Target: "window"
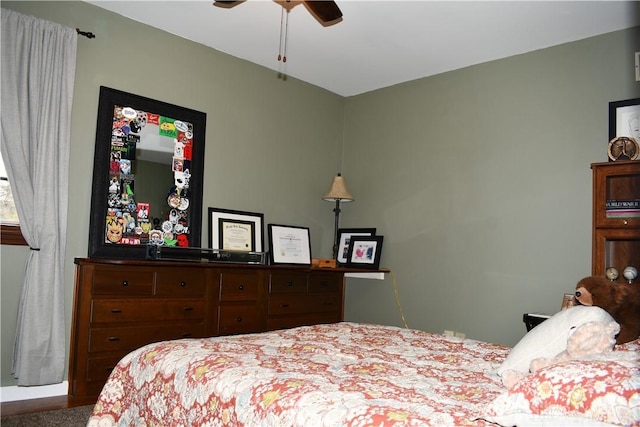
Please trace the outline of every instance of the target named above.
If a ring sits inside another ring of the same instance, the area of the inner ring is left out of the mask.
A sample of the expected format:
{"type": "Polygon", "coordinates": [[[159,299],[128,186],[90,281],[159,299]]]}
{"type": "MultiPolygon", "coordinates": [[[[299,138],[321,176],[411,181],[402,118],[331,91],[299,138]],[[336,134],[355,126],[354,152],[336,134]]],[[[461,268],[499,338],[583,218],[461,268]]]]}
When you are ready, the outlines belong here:
{"type": "Polygon", "coordinates": [[[11,245],[25,245],[27,244],[22,235],[19,225],[18,215],[16,210],[10,185],[8,180],[7,173],[0,153],[0,243],[11,245]]]}

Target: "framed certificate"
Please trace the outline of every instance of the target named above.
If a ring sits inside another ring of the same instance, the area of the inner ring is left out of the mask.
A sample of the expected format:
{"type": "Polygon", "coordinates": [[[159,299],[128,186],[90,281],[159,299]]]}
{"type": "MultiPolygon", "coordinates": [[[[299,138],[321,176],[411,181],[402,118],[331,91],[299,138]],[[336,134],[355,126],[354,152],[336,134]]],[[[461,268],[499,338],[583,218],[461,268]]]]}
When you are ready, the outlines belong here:
{"type": "Polygon", "coordinates": [[[248,252],[263,252],[263,245],[264,217],[262,213],[248,212],[208,207],[209,227],[209,247],[213,249],[248,252]]]}
{"type": "Polygon", "coordinates": [[[311,265],[311,260],[310,235],[309,228],[293,226],[273,224],[268,224],[269,248],[271,256],[271,264],[282,264],[311,265]]]}

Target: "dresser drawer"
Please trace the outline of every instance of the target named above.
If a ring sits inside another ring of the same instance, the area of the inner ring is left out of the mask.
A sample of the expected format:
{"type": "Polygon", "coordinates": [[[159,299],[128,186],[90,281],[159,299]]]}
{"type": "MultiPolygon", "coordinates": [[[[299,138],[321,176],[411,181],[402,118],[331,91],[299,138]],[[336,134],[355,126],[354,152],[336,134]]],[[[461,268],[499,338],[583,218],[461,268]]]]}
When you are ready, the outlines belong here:
{"type": "Polygon", "coordinates": [[[340,292],[342,285],[342,276],[335,274],[328,274],[314,273],[309,276],[308,293],[336,293],[340,292]]]}
{"type": "Polygon", "coordinates": [[[203,319],[205,314],[205,302],[201,299],[165,300],[155,300],[141,299],[135,300],[107,299],[100,299],[91,301],[91,309],[90,322],[94,323],[109,322],[161,321],[174,320],[192,320],[203,319]]]}
{"type": "Polygon", "coordinates": [[[271,294],[284,293],[307,293],[307,277],[306,273],[286,272],[288,273],[272,273],[270,276],[270,284],[269,291],[271,294]]]}
{"type": "Polygon", "coordinates": [[[232,272],[223,272],[221,275],[220,298],[221,301],[253,301],[257,299],[261,275],[256,271],[234,271],[232,272]]]}
{"type": "Polygon", "coordinates": [[[303,314],[310,313],[333,312],[341,312],[341,298],[339,295],[327,294],[317,294],[315,295],[301,295],[297,296],[281,295],[271,295],[269,299],[268,310],[268,315],[303,314]]]}
{"type": "Polygon", "coordinates": [[[154,275],[151,270],[141,269],[116,269],[96,268],[93,274],[92,287],[92,295],[105,295],[116,296],[125,298],[130,296],[141,295],[151,295],[153,291],[153,283],[154,275]]]}
{"type": "Polygon", "coordinates": [[[204,325],[201,323],[191,323],[177,324],[173,323],[170,325],[164,325],[144,327],[95,328],[90,330],[89,341],[89,352],[128,351],[138,348],[149,343],[175,339],[203,337],[204,333],[204,325]]]}
{"type": "Polygon", "coordinates": [[[97,381],[102,381],[98,389],[98,393],[104,384],[104,382],[108,377],[119,361],[121,359],[129,352],[124,351],[119,353],[107,356],[95,357],[89,357],[87,360],[87,371],[86,373],[88,382],[97,381]]]}
{"type": "Polygon", "coordinates": [[[201,296],[205,295],[206,289],[206,274],[205,270],[183,269],[177,268],[175,269],[158,269],[156,276],[156,285],[155,294],[159,296],[172,296],[178,298],[189,296],[201,296]]]}
{"type": "Polygon", "coordinates": [[[224,335],[242,333],[258,332],[262,330],[260,319],[257,308],[254,304],[234,304],[228,305],[220,306],[219,317],[219,334],[224,335]]]}

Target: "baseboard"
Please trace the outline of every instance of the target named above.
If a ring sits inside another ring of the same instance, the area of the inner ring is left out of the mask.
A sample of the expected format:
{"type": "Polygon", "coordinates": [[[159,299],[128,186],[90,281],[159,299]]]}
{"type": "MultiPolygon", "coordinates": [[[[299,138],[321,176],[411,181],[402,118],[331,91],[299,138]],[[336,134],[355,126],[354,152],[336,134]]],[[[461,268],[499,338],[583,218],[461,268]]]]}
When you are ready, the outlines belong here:
{"type": "Polygon", "coordinates": [[[0,402],[9,402],[43,398],[67,395],[68,389],[68,381],[64,381],[63,383],[43,386],[32,386],[28,387],[18,386],[14,386],[0,387],[0,402]]]}

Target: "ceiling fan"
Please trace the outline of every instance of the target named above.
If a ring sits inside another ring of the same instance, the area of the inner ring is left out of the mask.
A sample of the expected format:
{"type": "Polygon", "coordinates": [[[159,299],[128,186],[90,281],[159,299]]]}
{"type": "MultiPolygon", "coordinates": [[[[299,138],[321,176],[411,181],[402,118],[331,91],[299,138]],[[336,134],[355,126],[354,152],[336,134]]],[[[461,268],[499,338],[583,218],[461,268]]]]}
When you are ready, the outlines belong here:
{"type": "MultiPolygon", "coordinates": [[[[334,1],[326,0],[273,0],[279,4],[288,12],[294,7],[302,3],[322,26],[330,26],[342,21],[342,12],[334,1]]],[[[218,7],[225,8],[231,8],[245,2],[247,0],[215,0],[213,4],[218,7]]]]}

